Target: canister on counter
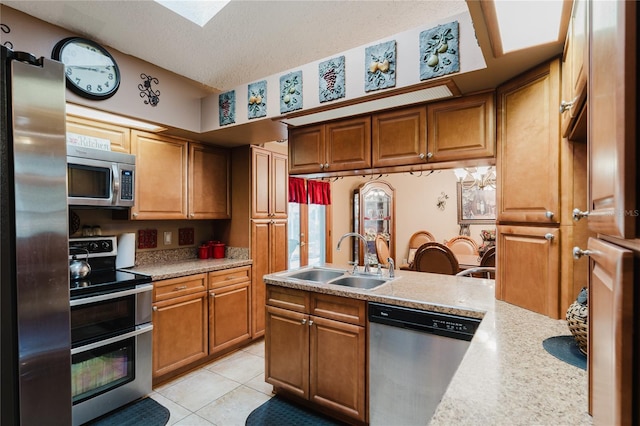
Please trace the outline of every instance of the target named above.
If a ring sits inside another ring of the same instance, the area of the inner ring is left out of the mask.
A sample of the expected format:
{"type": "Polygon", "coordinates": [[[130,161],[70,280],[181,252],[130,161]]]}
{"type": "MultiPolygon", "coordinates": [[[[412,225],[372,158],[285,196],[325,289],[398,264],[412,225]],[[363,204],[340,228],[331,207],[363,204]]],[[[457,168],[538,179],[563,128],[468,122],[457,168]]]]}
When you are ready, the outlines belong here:
{"type": "Polygon", "coordinates": [[[205,259],[209,258],[210,246],[204,244],[199,247],[198,254],[199,259],[205,259]]]}

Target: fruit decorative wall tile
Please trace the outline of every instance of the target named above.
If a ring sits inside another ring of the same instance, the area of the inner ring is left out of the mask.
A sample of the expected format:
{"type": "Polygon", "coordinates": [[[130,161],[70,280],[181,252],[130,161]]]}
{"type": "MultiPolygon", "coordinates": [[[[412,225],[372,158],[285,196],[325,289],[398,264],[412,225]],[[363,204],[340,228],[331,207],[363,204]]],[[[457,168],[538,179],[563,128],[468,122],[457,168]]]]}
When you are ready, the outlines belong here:
{"type": "Polygon", "coordinates": [[[325,102],[345,97],[345,55],[319,63],[319,102],[325,102]]]}
{"type": "Polygon", "coordinates": [[[396,85],[396,40],[391,41],[368,47],[365,50],[365,92],[392,87],[396,85]]]}
{"type": "Polygon", "coordinates": [[[248,119],[263,117],[267,114],[266,108],[267,90],[267,84],[266,80],[254,83],[248,85],[248,119]]]}
{"type": "Polygon", "coordinates": [[[420,32],[420,79],[424,80],[460,71],[459,61],[459,30],[458,21],[448,23],[420,32]]]}
{"type": "Polygon", "coordinates": [[[235,107],[236,105],[235,90],[231,90],[231,91],[219,94],[219,125],[222,126],[230,124],[235,123],[235,107]]]}
{"type": "Polygon", "coordinates": [[[297,71],[281,76],[280,79],[280,113],[285,113],[301,109],[303,105],[302,88],[302,71],[297,71]]]}

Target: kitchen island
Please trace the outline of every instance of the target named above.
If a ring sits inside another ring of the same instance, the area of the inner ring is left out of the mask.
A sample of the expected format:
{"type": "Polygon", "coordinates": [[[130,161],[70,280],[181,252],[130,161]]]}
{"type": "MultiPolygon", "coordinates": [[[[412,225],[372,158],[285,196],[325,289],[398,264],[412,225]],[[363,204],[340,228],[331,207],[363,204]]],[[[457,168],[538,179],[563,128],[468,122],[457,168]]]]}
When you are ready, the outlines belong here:
{"type": "Polygon", "coordinates": [[[494,280],[432,274],[409,271],[396,271],[396,278],[376,288],[368,290],[289,278],[286,273],[265,275],[266,284],[312,292],[478,318],[483,319],[464,357],[431,421],[430,425],[560,425],[592,425],[592,420],[587,411],[587,375],[585,371],[557,359],[543,349],[542,341],[549,337],[570,334],[565,321],[552,319],[495,299],[494,280]]]}

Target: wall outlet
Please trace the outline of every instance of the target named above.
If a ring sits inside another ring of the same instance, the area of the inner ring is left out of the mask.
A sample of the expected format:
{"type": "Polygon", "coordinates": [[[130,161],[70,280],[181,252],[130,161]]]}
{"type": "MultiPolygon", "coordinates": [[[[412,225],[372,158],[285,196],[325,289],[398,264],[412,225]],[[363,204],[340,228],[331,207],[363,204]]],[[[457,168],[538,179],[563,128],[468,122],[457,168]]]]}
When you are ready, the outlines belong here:
{"type": "Polygon", "coordinates": [[[171,245],[172,243],[172,232],[170,231],[164,231],[164,245],[171,245]]]}

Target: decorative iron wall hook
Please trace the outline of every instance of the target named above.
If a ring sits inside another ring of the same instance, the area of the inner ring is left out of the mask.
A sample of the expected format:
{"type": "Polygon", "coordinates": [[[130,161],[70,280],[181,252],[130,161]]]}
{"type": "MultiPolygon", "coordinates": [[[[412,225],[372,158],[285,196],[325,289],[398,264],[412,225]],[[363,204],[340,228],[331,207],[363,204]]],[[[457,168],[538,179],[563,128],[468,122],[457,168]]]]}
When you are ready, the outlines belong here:
{"type": "Polygon", "coordinates": [[[145,98],[144,103],[152,106],[153,107],[157,106],[159,102],[160,90],[153,90],[152,83],[157,85],[160,82],[157,78],[141,73],[140,78],[145,81],[137,86],[140,91],[140,97],[145,98]]]}

